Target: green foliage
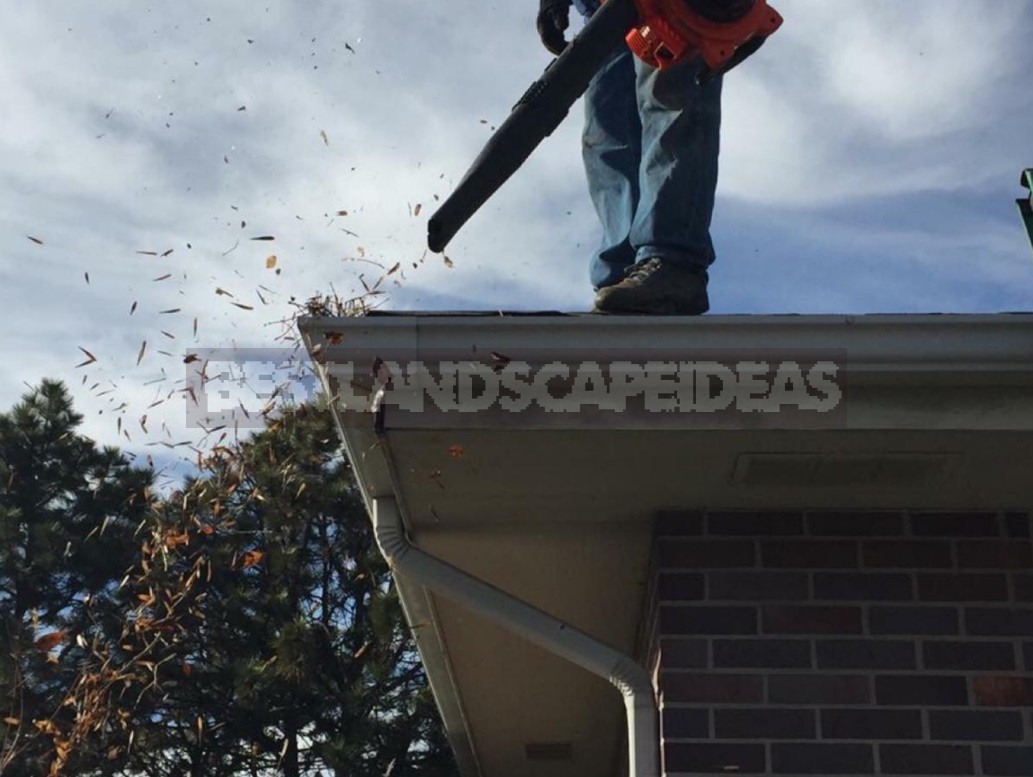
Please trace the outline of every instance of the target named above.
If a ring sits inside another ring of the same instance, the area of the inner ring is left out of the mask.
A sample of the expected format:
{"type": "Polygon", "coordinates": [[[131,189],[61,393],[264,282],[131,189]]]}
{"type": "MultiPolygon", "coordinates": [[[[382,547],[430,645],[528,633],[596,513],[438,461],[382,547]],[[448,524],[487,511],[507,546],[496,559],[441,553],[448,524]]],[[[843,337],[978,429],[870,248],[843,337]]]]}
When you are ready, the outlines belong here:
{"type": "Polygon", "coordinates": [[[134,529],[145,517],[151,473],[131,468],[125,458],[114,449],[100,449],[77,431],[82,419],[74,412],[69,394],[60,383],[46,381],[26,395],[9,413],[0,414],[0,635],[4,648],[0,661],[0,708],[3,712],[0,772],[11,776],[45,774],[65,743],[58,731],[72,714],[63,704],[86,648],[103,630],[103,620],[110,617],[113,591],[135,556],[134,529]]]}
{"type": "MultiPolygon", "coordinates": [[[[105,509],[82,515],[86,498],[44,501],[51,513],[40,513],[40,523],[82,526],[72,545],[81,549],[62,562],[69,568],[57,586],[49,567],[37,568],[37,557],[56,564],[67,532],[41,543],[32,559],[7,553],[1,579],[32,580],[21,587],[56,604],[42,609],[50,617],[71,618],[78,610],[36,587],[54,584],[72,604],[86,592],[95,592],[63,639],[85,636],[60,654],[74,659],[46,699],[63,707],[37,739],[60,745],[60,757],[50,762],[53,773],[166,777],[235,777],[239,775],[315,775],[444,777],[456,773],[423,673],[347,463],[342,458],[329,411],[306,406],[289,411],[247,442],[217,448],[180,490],[152,504],[128,498],[111,484],[102,488],[105,509]],[[140,515],[126,513],[87,538],[115,506],[129,504],[145,516],[136,536],[140,515]],[[76,561],[109,567],[106,578],[90,565],[78,570],[76,561]]],[[[107,451],[107,466],[142,488],[149,482],[107,451]]],[[[47,774],[43,756],[17,775],[47,774]]],[[[65,477],[68,462],[46,470],[52,481],[65,477]]],[[[72,425],[77,422],[67,402],[62,409],[72,425]]],[[[36,675],[22,684],[37,693],[36,675]]]]}

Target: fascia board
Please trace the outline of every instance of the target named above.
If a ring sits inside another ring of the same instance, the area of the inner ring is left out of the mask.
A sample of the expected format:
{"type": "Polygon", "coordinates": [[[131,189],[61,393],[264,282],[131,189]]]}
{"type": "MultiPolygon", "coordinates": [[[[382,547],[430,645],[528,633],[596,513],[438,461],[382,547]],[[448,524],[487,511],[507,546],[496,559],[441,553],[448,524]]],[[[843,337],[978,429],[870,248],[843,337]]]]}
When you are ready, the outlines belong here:
{"type": "Polygon", "coordinates": [[[516,359],[535,354],[558,359],[583,357],[587,353],[610,360],[640,358],[643,353],[676,352],[694,348],[727,352],[757,350],[846,352],[851,373],[891,373],[1033,372],[1033,313],[980,315],[763,316],[715,316],[690,319],[678,317],[563,316],[533,317],[438,317],[434,316],[302,319],[298,325],[310,340],[317,343],[326,332],[342,335],[341,344],[323,348],[324,357],[360,362],[404,353],[424,362],[484,358],[494,352],[516,359]]]}
{"type": "MultiPolygon", "coordinates": [[[[466,777],[480,777],[481,771],[465,713],[431,598],[425,589],[396,574],[395,581],[403,611],[412,631],[461,776],[466,777]]],[[[411,528],[401,491],[395,480],[389,449],[385,441],[376,433],[374,416],[365,416],[366,423],[353,423],[362,416],[340,414],[336,403],[331,403],[331,410],[368,514],[372,516],[373,498],[389,495],[398,502],[406,527],[411,528]]],[[[313,357],[313,366],[328,396],[333,396],[337,389],[330,373],[317,357],[313,357]]],[[[314,346],[322,341],[321,332],[313,342],[311,330],[302,329],[302,335],[309,354],[320,353],[314,346]]],[[[392,336],[406,343],[408,326],[392,326],[392,336]]]]}

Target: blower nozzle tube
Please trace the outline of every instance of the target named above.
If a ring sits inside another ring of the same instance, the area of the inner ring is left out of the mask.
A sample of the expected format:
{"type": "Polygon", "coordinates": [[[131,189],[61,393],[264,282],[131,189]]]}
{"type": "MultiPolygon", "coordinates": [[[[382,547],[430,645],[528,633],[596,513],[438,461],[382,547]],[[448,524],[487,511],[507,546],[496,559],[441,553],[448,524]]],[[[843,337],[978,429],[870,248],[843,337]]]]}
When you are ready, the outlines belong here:
{"type": "Polygon", "coordinates": [[[467,221],[520,167],[543,140],[559,126],[573,105],[586,90],[594,74],[623,41],[626,33],[636,22],[638,14],[633,0],[606,0],[560,57],[552,62],[539,80],[532,85],[514,107],[510,115],[494,134],[453,193],[432,216],[428,224],[428,246],[432,252],[441,252],[467,221]]]}

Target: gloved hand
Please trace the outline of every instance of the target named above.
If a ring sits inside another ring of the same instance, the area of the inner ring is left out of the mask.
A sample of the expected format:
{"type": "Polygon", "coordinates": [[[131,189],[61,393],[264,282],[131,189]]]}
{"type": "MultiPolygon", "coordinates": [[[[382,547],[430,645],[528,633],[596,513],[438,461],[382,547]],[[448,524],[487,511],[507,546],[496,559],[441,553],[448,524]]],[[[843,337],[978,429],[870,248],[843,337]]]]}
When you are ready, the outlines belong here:
{"type": "Polygon", "coordinates": [[[569,13],[572,0],[540,0],[540,8],[537,20],[537,29],[544,46],[554,55],[559,56],[565,49],[567,45],[563,32],[569,27],[569,13]]]}

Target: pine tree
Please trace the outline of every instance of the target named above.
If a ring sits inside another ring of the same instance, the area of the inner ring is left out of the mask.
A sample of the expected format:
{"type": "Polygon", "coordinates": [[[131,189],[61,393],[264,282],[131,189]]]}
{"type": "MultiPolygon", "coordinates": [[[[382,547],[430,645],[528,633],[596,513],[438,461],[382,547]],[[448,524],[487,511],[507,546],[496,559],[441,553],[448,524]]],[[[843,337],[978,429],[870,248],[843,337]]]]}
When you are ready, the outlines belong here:
{"type": "Polygon", "coordinates": [[[84,739],[114,741],[128,714],[117,757],[126,773],[158,777],[280,774],[286,777],[331,774],[350,777],[443,777],[456,773],[415,649],[374,539],[347,462],[342,459],[329,411],[308,406],[285,413],[264,432],[243,443],[217,448],[205,462],[201,473],[157,508],[130,582],[123,589],[127,613],[121,628],[93,658],[93,674],[85,673],[82,689],[104,688],[97,707],[80,706],[84,720],[107,721],[103,726],[83,729],[84,739]],[[135,692],[125,692],[127,677],[135,692]]]}
{"type": "Polygon", "coordinates": [[[65,731],[74,712],[63,705],[84,654],[103,629],[102,621],[112,615],[111,598],[118,582],[135,557],[134,529],[144,519],[152,473],[133,468],[116,449],[100,448],[77,431],[83,419],[73,409],[71,398],[62,384],[44,380],[7,414],[0,414],[0,645],[0,707],[2,711],[0,772],[11,777],[48,774],[57,754],[67,755],[65,731]]]}

